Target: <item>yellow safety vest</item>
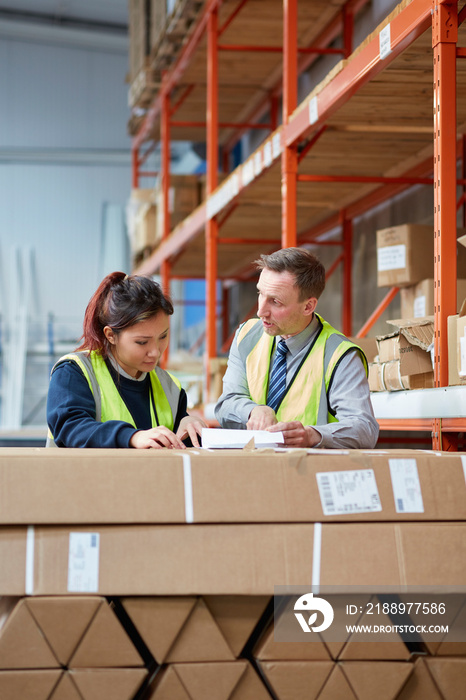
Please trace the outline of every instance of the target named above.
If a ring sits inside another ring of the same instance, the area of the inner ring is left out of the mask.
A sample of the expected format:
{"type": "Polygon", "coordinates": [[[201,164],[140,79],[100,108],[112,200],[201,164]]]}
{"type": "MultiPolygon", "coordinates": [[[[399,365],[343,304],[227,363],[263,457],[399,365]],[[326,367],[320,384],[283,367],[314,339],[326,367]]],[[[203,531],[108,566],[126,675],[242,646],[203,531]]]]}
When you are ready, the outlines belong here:
{"type": "MultiPolygon", "coordinates": [[[[319,316],[315,314],[320,324],[320,329],[306,356],[288,386],[284,396],[276,411],[277,421],[299,421],[304,425],[316,425],[338,421],[329,408],[327,396],[334,372],[341,358],[348,352],[354,349],[360,353],[367,375],[367,361],[362,350],[350,341],[319,316]]],[[[266,334],[262,329],[262,325],[258,319],[253,319],[242,326],[237,337],[238,348],[241,354],[243,344],[247,345],[246,372],[251,400],[260,405],[266,405],[270,368],[270,362],[274,344],[274,337],[266,334]]]]}
{"type": "MultiPolygon", "coordinates": [[[[56,367],[64,361],[69,360],[76,362],[85,376],[96,402],[96,420],[100,422],[111,420],[117,420],[125,422],[137,427],[112,378],[104,359],[100,353],[92,352],[78,352],[68,354],[59,359],[52,369],[52,374],[56,367]]],[[[150,404],[151,426],[163,425],[173,431],[177,402],[173,401],[171,405],[157,372],[161,373],[166,385],[167,379],[176,385],[178,397],[181,389],[181,384],[174,376],[158,367],[149,373],[154,401],[157,408],[157,417],[151,401],[150,404]]],[[[54,446],[53,437],[49,431],[47,446],[54,446]]]]}

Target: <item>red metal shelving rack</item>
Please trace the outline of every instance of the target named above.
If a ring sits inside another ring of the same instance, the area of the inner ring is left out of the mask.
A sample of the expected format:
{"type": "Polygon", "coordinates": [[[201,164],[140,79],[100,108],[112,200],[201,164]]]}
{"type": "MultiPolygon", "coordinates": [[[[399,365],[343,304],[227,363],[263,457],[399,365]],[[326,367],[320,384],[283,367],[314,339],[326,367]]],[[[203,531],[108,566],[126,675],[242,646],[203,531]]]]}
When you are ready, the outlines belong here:
{"type": "MultiPolygon", "coordinates": [[[[206,353],[209,360],[217,355],[216,336],[217,306],[218,246],[228,239],[220,239],[220,228],[238,202],[240,195],[277,163],[281,162],[282,247],[302,244],[339,225],[342,231],[342,255],[336,260],[343,263],[343,287],[344,291],[342,327],[345,333],[352,335],[351,292],[351,246],[353,217],[414,184],[431,184],[432,159],[428,158],[397,177],[312,175],[298,172],[301,160],[325,133],[328,121],[364,86],[376,77],[417,39],[431,28],[434,72],[434,159],[433,163],[435,267],[435,385],[440,388],[448,386],[447,317],[456,313],[456,162],[463,149],[457,142],[456,62],[466,54],[465,50],[457,47],[458,27],[465,20],[466,8],[458,12],[458,2],[415,0],[403,6],[384,28],[384,40],[388,36],[388,47],[381,42],[382,31],[365,44],[327,85],[302,108],[297,109],[297,91],[298,65],[310,57],[298,60],[297,19],[299,0],[283,0],[283,69],[282,73],[283,125],[217,190],[218,154],[218,68],[219,34],[218,15],[222,0],[208,0],[196,27],[173,69],[164,76],[161,88],[139,132],[133,141],[133,186],[138,187],[144,157],[140,152],[156,120],[160,116],[162,149],[162,175],[165,214],[168,210],[170,124],[174,118],[169,96],[189,65],[203,35],[207,33],[207,200],[171,234],[167,222],[162,242],[151,257],[138,268],[139,274],[152,274],[160,269],[164,286],[168,287],[173,256],[196,239],[205,228],[206,330],[206,353]],[[302,182],[338,182],[380,185],[331,216],[303,232],[299,229],[297,189],[302,182]]],[[[380,420],[381,428],[392,430],[432,430],[434,449],[455,449],[459,432],[466,431],[466,418],[380,420]]],[[[362,6],[350,1],[344,7],[339,22],[335,21],[318,44],[321,50],[335,35],[337,25],[343,32],[345,57],[349,54],[353,13],[362,6]]],[[[392,289],[358,334],[364,336],[396,294],[397,289],[392,289]]],[[[240,12],[248,0],[242,0],[234,13],[240,12]]],[[[237,124],[239,132],[252,125],[237,124]]],[[[239,244],[252,243],[243,239],[234,239],[239,244]]],[[[277,91],[272,96],[276,106],[277,91]]],[[[256,118],[264,108],[255,111],[256,118]]]]}

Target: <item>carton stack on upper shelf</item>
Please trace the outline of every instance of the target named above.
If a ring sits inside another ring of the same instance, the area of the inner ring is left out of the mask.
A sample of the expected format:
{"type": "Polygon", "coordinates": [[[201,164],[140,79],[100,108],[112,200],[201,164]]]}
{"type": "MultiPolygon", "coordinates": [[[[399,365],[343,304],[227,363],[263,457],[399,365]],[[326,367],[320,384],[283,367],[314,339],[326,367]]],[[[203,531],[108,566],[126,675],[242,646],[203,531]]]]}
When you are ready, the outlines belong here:
{"type": "MultiPolygon", "coordinates": [[[[377,338],[378,354],[369,369],[369,382],[371,391],[392,391],[429,388],[434,386],[433,364],[430,355],[434,340],[434,292],[433,263],[434,249],[433,230],[431,226],[406,224],[377,231],[377,272],[378,286],[399,286],[401,298],[401,319],[387,321],[397,327],[396,331],[377,338]]],[[[449,385],[466,384],[466,366],[461,377],[461,357],[460,342],[462,317],[466,311],[462,309],[459,315],[450,317],[448,327],[449,385]]],[[[459,309],[466,294],[466,235],[458,237],[457,262],[457,303],[459,309]]]]}
{"type": "Polygon", "coordinates": [[[130,55],[128,103],[133,112],[128,125],[130,135],[137,133],[144,114],[161,85],[162,72],[171,66],[190,34],[196,19],[204,4],[204,0],[129,0],[129,25],[130,55]]]}
{"type": "MultiPolygon", "coordinates": [[[[133,264],[137,265],[150,254],[163,237],[164,227],[162,189],[160,179],[154,188],[133,188],[127,207],[127,219],[133,264]]],[[[194,175],[171,175],[168,196],[168,208],[170,217],[169,230],[171,230],[189,215],[198,206],[201,188],[198,177],[194,175]]]]}

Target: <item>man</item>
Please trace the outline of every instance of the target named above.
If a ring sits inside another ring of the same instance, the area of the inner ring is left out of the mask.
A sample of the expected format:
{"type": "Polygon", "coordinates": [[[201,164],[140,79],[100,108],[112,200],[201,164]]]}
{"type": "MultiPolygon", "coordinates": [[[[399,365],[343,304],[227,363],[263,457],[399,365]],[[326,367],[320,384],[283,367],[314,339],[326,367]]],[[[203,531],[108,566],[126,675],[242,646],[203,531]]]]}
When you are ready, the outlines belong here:
{"type": "Polygon", "coordinates": [[[258,283],[258,317],[241,325],[237,331],[231,347],[222,393],[214,413],[223,428],[283,431],[286,447],[353,448],[373,448],[377,441],[379,429],[373,413],[367,379],[367,361],[362,351],[315,313],[317,302],[325,286],[325,271],[319,260],[310,252],[300,248],[287,248],[262,257],[255,263],[261,271],[258,283]]]}

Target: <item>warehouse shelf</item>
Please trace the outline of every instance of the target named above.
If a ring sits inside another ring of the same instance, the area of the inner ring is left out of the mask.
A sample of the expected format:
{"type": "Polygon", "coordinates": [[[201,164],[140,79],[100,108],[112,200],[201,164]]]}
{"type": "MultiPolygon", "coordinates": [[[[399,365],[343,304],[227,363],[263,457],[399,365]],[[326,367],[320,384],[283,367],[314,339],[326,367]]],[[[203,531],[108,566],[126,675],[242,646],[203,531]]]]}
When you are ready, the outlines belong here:
{"type": "Polygon", "coordinates": [[[372,402],[377,419],[411,419],[415,416],[421,419],[449,418],[462,418],[463,430],[466,430],[466,395],[464,386],[453,386],[449,387],[415,390],[388,392],[376,392],[372,394],[372,402]]]}
{"type": "Polygon", "coordinates": [[[348,2],[333,10],[333,18],[326,15],[311,37],[307,32],[314,25],[301,16],[311,3],[274,3],[271,24],[259,15],[250,22],[259,5],[253,0],[224,4],[210,0],[175,67],[169,73],[133,144],[133,185],[138,187],[142,162],[139,150],[159,132],[165,156],[162,160],[162,177],[166,193],[169,181],[168,162],[169,139],[180,138],[198,140],[207,127],[207,200],[172,232],[166,229],[161,244],[137,271],[148,275],[160,270],[166,286],[170,277],[205,277],[207,285],[207,356],[216,357],[216,280],[245,279],[253,272],[245,263],[266,250],[309,242],[338,226],[341,230],[339,263],[343,263],[343,332],[352,336],[351,293],[351,239],[353,218],[415,184],[434,186],[436,308],[435,323],[435,387],[447,386],[446,324],[448,315],[456,314],[456,185],[465,183],[456,176],[456,160],[463,151],[462,135],[466,133],[466,62],[461,61],[466,38],[464,2],[432,4],[430,0],[403,1],[352,55],[348,53],[351,19],[360,6],[348,2]],[[345,40],[344,57],[298,107],[297,100],[298,56],[306,41],[323,49],[336,35],[336,16],[345,40]],[[239,131],[257,127],[273,131],[260,147],[218,187],[218,146],[231,146],[234,123],[239,131]],[[272,85],[282,64],[283,125],[277,128],[273,99],[269,99],[270,124],[253,123],[262,92],[262,109],[266,102],[264,85],[272,85]],[[252,64],[245,63],[240,47],[255,53],[252,64]],[[432,120],[432,96],[437,109],[432,120]]]}

